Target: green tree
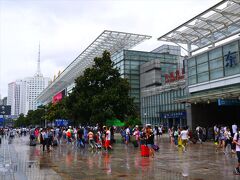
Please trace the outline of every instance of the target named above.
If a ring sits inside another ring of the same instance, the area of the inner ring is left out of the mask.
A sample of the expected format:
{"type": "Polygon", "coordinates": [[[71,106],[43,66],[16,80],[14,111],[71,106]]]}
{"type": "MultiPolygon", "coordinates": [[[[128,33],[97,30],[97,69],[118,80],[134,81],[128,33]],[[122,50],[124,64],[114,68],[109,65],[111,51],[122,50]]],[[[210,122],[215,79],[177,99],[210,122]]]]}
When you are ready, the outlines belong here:
{"type": "Polygon", "coordinates": [[[121,77],[118,69],[114,67],[110,57],[110,52],[104,51],[101,57],[96,57],[94,60],[94,64],[92,68],[88,68],[85,70],[83,75],[78,77],[75,81],[76,86],[74,87],[72,92],[66,100],[66,105],[67,111],[71,118],[82,124],[93,124],[97,123],[104,124],[107,119],[111,118],[116,117],[122,120],[129,116],[135,115],[136,110],[133,103],[133,99],[129,97],[130,86],[127,80],[121,77]]]}
{"type": "Polygon", "coordinates": [[[27,115],[26,118],[29,125],[43,125],[44,121],[45,114],[45,110],[43,109],[38,109],[34,110],[29,110],[27,115]]]}
{"type": "Polygon", "coordinates": [[[29,125],[28,121],[27,120],[25,116],[24,118],[24,114],[20,114],[17,120],[14,122],[14,126],[17,127],[25,127],[29,125]]]}
{"type": "Polygon", "coordinates": [[[57,119],[67,119],[68,117],[66,111],[66,102],[65,104],[66,98],[65,98],[61,101],[56,103],[56,104],[51,103],[45,108],[47,109],[46,113],[46,117],[45,117],[48,121],[52,122],[57,119]]]}

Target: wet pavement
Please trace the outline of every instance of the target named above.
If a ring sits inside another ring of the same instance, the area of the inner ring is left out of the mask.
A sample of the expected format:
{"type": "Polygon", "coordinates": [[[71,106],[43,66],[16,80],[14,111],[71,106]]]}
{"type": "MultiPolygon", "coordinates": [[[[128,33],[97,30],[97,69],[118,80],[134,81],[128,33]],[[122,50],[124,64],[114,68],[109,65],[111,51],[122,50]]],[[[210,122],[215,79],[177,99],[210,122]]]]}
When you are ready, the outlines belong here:
{"type": "Polygon", "coordinates": [[[190,144],[186,153],[169,143],[167,138],[163,138],[155,142],[160,146],[160,151],[155,153],[155,157],[141,157],[139,148],[134,148],[131,143],[127,146],[118,142],[114,145],[114,150],[109,152],[103,150],[93,151],[86,148],[82,150],[71,145],[64,144],[54,148],[51,152],[42,152],[39,145],[30,148],[28,137],[14,138],[10,143],[8,139],[4,139],[0,147],[0,180],[73,180],[77,179],[90,180],[116,179],[123,180],[145,179],[182,180],[215,180],[213,179],[222,180],[240,179],[240,176],[233,174],[233,169],[237,161],[236,156],[231,154],[225,155],[220,151],[216,152],[213,142],[209,142],[202,144],[190,144]]]}

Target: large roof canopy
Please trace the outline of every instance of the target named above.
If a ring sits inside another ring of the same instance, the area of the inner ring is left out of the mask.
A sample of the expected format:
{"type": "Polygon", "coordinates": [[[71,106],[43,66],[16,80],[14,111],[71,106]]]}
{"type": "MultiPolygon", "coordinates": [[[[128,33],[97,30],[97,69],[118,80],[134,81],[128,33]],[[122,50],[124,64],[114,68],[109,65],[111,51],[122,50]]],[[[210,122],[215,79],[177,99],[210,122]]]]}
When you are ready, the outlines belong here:
{"type": "Polygon", "coordinates": [[[92,66],[94,62],[93,59],[102,55],[103,51],[105,50],[109,51],[112,55],[121,51],[124,49],[129,49],[147,39],[151,38],[152,36],[129,33],[113,31],[105,30],[78,56],[78,57],[44,90],[37,98],[36,100],[41,103],[45,102],[50,101],[53,95],[62,90],[73,83],[78,76],[82,75],[85,69],[92,66]]]}
{"type": "Polygon", "coordinates": [[[240,33],[240,0],[222,0],[222,1],[210,8],[198,15],[188,21],[162,36],[157,39],[163,41],[171,42],[180,45],[184,44],[188,46],[186,50],[190,53],[198,50],[208,46],[215,46],[215,43],[230,37],[239,33],[240,33]]]}

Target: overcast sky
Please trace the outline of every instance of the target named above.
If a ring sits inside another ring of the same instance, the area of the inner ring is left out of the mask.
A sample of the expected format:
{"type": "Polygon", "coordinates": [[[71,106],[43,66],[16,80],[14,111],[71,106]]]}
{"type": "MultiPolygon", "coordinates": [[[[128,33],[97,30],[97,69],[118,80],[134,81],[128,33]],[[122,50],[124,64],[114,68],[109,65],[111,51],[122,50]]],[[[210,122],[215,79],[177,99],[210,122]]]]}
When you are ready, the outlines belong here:
{"type": "Polygon", "coordinates": [[[0,93],[2,97],[7,95],[7,91],[8,83],[34,75],[37,67],[38,49],[39,40],[41,45],[41,70],[44,76],[52,77],[60,70],[64,70],[66,66],[72,62],[103,30],[112,30],[150,35],[154,37],[134,49],[150,51],[163,43],[156,40],[157,38],[210,7],[221,1],[219,0],[0,0],[0,93]]]}

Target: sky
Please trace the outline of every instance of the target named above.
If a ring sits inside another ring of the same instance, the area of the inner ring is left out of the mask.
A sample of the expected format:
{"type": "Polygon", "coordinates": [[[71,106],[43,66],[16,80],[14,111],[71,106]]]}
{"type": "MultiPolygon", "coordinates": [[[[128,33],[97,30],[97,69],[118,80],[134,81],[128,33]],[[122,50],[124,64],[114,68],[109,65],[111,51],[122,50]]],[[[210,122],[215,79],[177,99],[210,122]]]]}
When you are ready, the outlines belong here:
{"type": "Polygon", "coordinates": [[[0,94],[2,97],[7,96],[8,83],[15,81],[15,80],[33,76],[37,70],[38,49],[40,41],[41,57],[41,71],[44,76],[52,78],[60,71],[62,71],[100,34],[105,30],[111,30],[149,35],[153,38],[133,48],[137,50],[151,51],[164,43],[156,40],[161,36],[195,16],[219,2],[221,0],[122,0],[0,0],[0,94]]]}

